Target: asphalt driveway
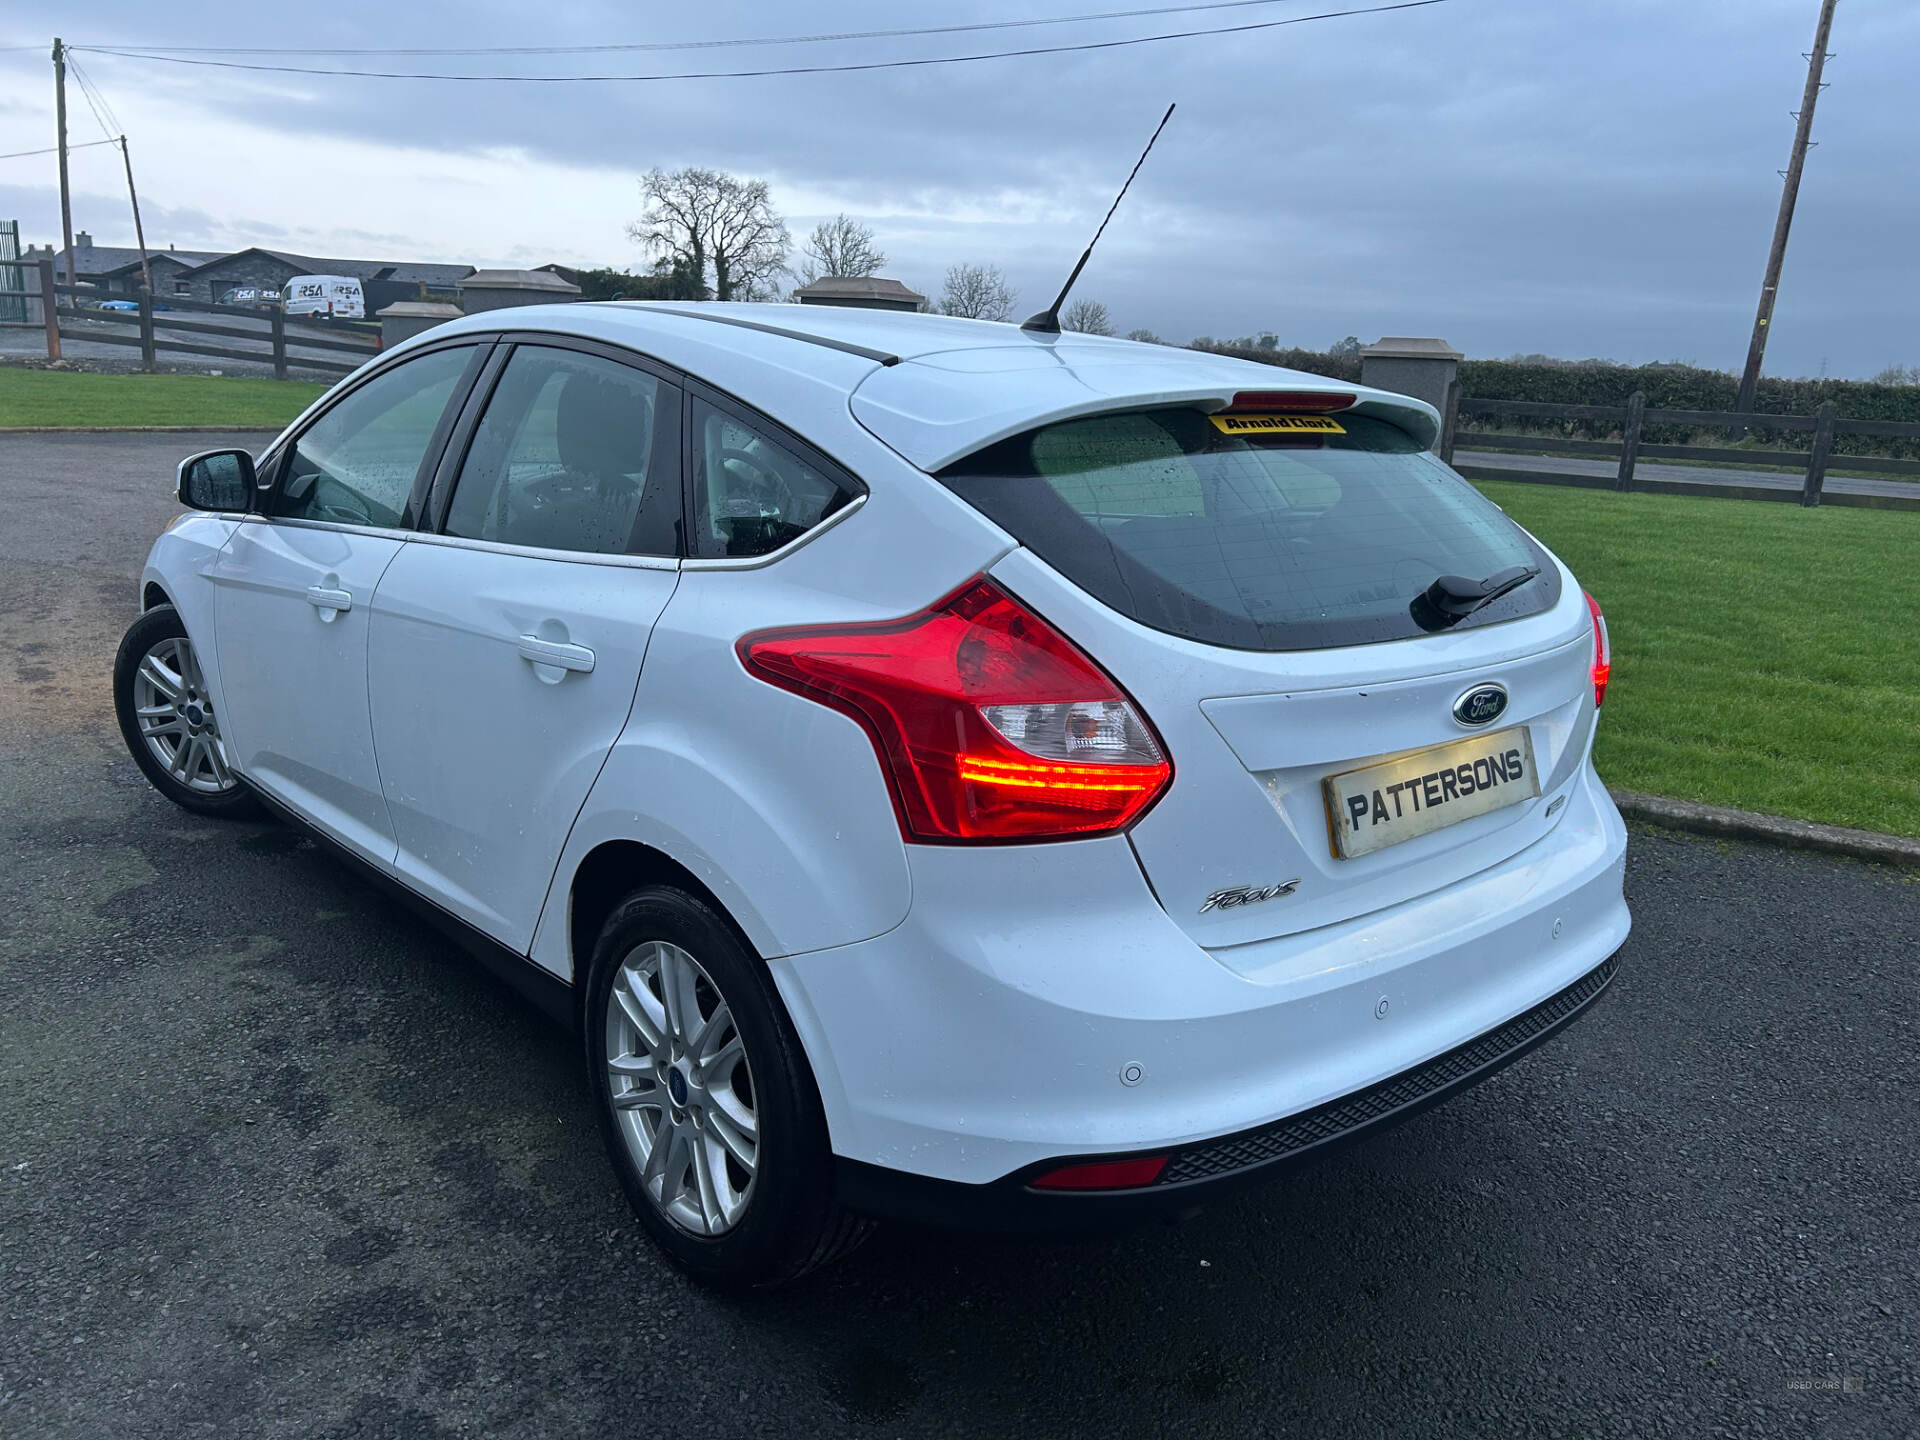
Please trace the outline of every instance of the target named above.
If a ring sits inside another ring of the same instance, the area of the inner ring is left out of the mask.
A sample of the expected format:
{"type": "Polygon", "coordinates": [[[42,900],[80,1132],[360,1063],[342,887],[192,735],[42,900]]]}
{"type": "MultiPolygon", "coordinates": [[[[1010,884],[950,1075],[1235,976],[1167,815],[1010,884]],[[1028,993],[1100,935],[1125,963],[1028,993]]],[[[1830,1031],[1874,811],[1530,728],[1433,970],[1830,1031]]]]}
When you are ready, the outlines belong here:
{"type": "Polygon", "coordinates": [[[107,674],[147,541],[172,514],[171,463],[219,436],[0,437],[0,1215],[0,1436],[1024,1435],[1053,1436],[1912,1435],[1920,1409],[1920,1154],[1915,1069],[1920,883],[1853,862],[1638,833],[1629,860],[1636,928],[1611,995],[1572,1031],[1455,1103],[1189,1223],[1081,1244],[1028,1244],[894,1227],[805,1286],[758,1300],[719,1299],[678,1277],[645,1242],[598,1150],[582,1068],[566,1040],[438,938],[282,828],[194,820],[152,794],[118,746],[107,674]]]}

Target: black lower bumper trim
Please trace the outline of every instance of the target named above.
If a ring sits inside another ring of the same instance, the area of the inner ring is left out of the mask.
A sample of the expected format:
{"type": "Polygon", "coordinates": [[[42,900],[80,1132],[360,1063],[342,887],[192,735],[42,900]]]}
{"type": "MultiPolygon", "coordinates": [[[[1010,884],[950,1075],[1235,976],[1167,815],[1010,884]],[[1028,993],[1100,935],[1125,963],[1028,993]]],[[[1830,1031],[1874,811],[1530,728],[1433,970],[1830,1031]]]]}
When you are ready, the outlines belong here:
{"type": "Polygon", "coordinates": [[[1267,1125],[1176,1149],[1155,1185],[1129,1191],[1073,1192],[1035,1190],[1030,1182],[1040,1174],[1066,1164],[1125,1158],[1125,1154],[1063,1155],[983,1186],[937,1180],[846,1159],[837,1162],[842,1199],[852,1207],[877,1215],[975,1227],[1029,1229],[1077,1228],[1191,1208],[1236,1185],[1389,1126],[1486,1079],[1583,1015],[1608,987],[1618,966],[1613,957],[1533,1008],[1455,1048],[1365,1089],[1267,1125]]]}

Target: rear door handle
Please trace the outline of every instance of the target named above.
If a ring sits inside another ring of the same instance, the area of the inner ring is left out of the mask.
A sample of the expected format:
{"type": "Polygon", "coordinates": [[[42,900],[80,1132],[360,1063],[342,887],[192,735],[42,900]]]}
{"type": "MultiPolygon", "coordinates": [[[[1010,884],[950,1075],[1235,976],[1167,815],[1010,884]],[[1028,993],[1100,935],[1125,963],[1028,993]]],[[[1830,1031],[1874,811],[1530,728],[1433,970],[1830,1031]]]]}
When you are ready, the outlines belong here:
{"type": "Polygon", "coordinates": [[[307,589],[306,598],[316,609],[342,612],[350,610],[352,606],[352,596],[348,590],[315,586],[307,589]]]}
{"type": "Polygon", "coordinates": [[[585,646],[544,640],[534,635],[522,635],[518,640],[518,652],[522,658],[538,665],[548,665],[583,673],[591,673],[595,666],[595,653],[585,646]]]}

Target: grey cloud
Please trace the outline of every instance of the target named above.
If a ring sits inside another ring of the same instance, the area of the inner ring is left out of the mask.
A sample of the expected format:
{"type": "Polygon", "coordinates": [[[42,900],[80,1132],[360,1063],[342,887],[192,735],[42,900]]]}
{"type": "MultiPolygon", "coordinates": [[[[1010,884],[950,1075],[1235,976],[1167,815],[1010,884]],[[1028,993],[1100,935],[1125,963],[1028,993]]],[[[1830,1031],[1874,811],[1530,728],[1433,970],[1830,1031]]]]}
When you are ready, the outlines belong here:
{"type": "MultiPolygon", "coordinates": [[[[533,166],[565,164],[627,178],[653,165],[709,164],[772,178],[777,193],[871,216],[901,278],[928,290],[955,259],[998,262],[1033,306],[1056,288],[1168,97],[1182,108],[1082,283],[1120,321],[1179,338],[1276,328],[1287,340],[1320,345],[1347,333],[1438,332],[1475,354],[1530,350],[1735,364],[1743,352],[1811,31],[1812,6],[1802,0],[1459,1],[1430,10],[1093,54],[858,75],[600,86],[468,86],[264,76],[85,58],[124,115],[148,92],[234,112],[298,141],[321,134],[467,155],[512,146],[533,166]]],[[[1920,141],[1907,106],[1920,14],[1908,0],[1848,0],[1781,301],[1770,367],[1784,372],[1876,370],[1920,330],[1920,297],[1911,275],[1920,141]]],[[[608,6],[546,11],[538,28],[516,7],[386,6],[339,0],[296,27],[314,45],[476,44],[609,39],[638,29],[630,9],[608,6]]],[[[171,43],[284,43],[293,31],[237,0],[205,0],[189,16],[111,0],[88,7],[90,35],[171,43]]],[[[685,37],[902,23],[897,6],[848,0],[830,13],[741,0],[649,19],[649,30],[685,37]]],[[[505,224],[456,259],[639,258],[620,234],[586,235],[557,215],[505,224]]],[[[632,69],[823,56],[818,50],[707,51],[499,62],[632,69]]],[[[331,217],[317,200],[315,214],[277,217],[291,235],[323,229],[396,254],[420,249],[361,211],[331,217]]],[[[863,45],[868,54],[971,48],[994,37],[863,45]]],[[[964,0],[941,19],[1009,13],[991,0],[964,0]]],[[[240,228],[206,223],[195,242],[240,228]]],[[[1164,20],[1102,26],[1148,32],[1164,20]]]]}

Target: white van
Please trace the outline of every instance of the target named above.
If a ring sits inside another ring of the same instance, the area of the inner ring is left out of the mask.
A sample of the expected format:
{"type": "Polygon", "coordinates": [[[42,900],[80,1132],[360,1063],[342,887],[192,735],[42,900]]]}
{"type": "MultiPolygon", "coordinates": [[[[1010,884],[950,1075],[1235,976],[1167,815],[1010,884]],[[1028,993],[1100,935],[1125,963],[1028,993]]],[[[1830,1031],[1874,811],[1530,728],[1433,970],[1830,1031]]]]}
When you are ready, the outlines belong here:
{"type": "Polygon", "coordinates": [[[283,288],[281,294],[284,313],[289,316],[318,315],[339,319],[362,319],[366,313],[362,287],[359,279],[341,276],[310,275],[293,277],[283,288]]]}

